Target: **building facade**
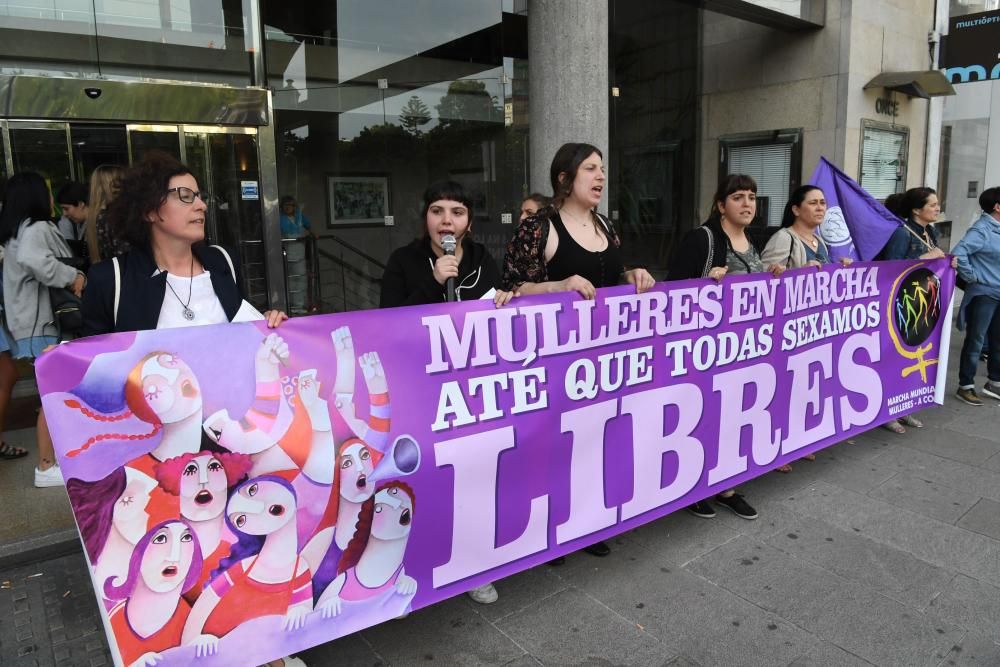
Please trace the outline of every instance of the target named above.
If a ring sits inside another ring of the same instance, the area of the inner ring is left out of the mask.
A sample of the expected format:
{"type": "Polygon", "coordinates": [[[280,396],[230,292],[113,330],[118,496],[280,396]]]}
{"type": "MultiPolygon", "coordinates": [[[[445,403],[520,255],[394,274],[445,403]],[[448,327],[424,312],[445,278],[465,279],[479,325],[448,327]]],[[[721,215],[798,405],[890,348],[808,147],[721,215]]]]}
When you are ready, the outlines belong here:
{"type": "Polygon", "coordinates": [[[86,180],[98,164],[132,162],[152,147],[173,152],[192,167],[202,187],[216,195],[208,220],[212,239],[239,249],[251,300],[305,314],[375,306],[382,266],[391,250],[420,234],[419,199],[427,183],[447,178],[461,182],[474,194],[473,232],[500,259],[524,193],[548,190],[548,161],[563,141],[586,141],[602,148],[610,177],[605,209],[620,228],[627,258],[663,275],[679,236],[705,218],[716,183],[725,172],[750,172],[761,184],[761,210],[754,233],[773,232],[790,191],[809,177],[820,156],[827,156],[879,197],[924,182],[931,106],[910,79],[888,76],[932,69],[935,0],[344,0],[324,3],[285,0],[0,0],[0,177],[26,169],[41,172],[56,187],[65,180],[86,180]],[[291,198],[310,224],[316,239],[282,239],[281,203],[291,198]]]}
{"type": "Polygon", "coordinates": [[[981,214],[977,198],[985,188],[1000,186],[1000,68],[996,45],[1000,35],[1000,0],[951,0],[945,64],[945,72],[958,93],[945,102],[942,135],[942,164],[939,190],[945,215],[951,220],[953,244],[981,214]]]}

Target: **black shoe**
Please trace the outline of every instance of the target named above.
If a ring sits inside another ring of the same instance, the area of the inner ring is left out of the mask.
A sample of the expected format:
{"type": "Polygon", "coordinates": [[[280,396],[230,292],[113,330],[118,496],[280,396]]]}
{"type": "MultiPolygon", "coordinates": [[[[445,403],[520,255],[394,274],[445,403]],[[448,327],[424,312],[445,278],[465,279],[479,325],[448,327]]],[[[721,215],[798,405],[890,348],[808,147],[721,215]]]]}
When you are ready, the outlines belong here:
{"type": "Polygon", "coordinates": [[[686,507],[687,511],[699,517],[708,519],[716,517],[716,512],[707,501],[701,500],[692,505],[686,507]]]}
{"type": "Polygon", "coordinates": [[[735,493],[727,498],[720,495],[715,496],[715,502],[729,509],[741,518],[748,520],[753,520],[758,518],[758,512],[744,500],[744,496],[738,493],[735,493]]]}
{"type": "Polygon", "coordinates": [[[583,551],[595,557],[605,557],[611,553],[610,547],[604,541],[600,541],[584,548],[583,551]]]}
{"type": "Polygon", "coordinates": [[[559,556],[547,562],[548,565],[555,567],[563,565],[565,562],[565,556],[559,556]]]}
{"type": "Polygon", "coordinates": [[[997,400],[1000,400],[1000,383],[995,383],[991,381],[987,381],[983,387],[983,393],[984,395],[997,400]]]}

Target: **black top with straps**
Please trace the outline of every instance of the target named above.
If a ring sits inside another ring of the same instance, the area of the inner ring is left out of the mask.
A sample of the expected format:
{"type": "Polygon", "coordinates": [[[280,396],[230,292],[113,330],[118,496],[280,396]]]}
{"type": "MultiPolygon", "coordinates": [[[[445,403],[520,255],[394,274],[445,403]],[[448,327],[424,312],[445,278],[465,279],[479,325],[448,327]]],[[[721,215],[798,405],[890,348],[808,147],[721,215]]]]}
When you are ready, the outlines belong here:
{"type": "MultiPolygon", "coordinates": [[[[556,252],[546,265],[548,280],[554,281],[563,280],[577,274],[589,281],[597,288],[619,285],[624,269],[620,248],[608,239],[607,248],[597,252],[589,251],[578,244],[569,233],[559,215],[555,214],[551,218],[551,222],[557,232],[559,241],[556,252]]],[[[598,224],[596,228],[603,232],[602,228],[598,224]]]]}

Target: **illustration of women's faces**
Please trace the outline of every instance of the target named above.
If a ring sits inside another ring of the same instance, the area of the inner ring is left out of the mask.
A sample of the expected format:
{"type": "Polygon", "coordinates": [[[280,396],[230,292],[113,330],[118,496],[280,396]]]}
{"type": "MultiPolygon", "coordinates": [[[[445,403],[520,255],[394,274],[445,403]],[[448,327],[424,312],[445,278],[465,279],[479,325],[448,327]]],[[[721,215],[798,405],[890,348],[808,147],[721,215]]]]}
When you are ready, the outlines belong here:
{"type": "Polygon", "coordinates": [[[158,529],[148,544],[140,564],[140,575],[145,586],[154,592],[164,593],[180,588],[188,575],[194,552],[194,541],[190,530],[181,523],[171,523],[158,529]]]}
{"type": "Polygon", "coordinates": [[[227,515],[234,526],[242,532],[253,535],[267,535],[277,531],[294,518],[295,512],[295,498],[289,490],[281,485],[267,480],[242,485],[230,499],[227,509],[227,515]]]}
{"type": "Polygon", "coordinates": [[[225,409],[206,417],[203,427],[206,434],[215,443],[226,448],[232,452],[251,455],[260,453],[274,446],[276,442],[271,436],[244,419],[238,420],[233,420],[225,409]]]}
{"type": "Polygon", "coordinates": [[[146,360],[143,364],[140,375],[142,384],[143,395],[147,403],[163,424],[175,423],[183,420],[202,410],[202,400],[200,388],[195,375],[187,365],[174,354],[161,354],[146,360]]]}
{"type": "Polygon", "coordinates": [[[411,530],[413,507],[412,500],[406,492],[396,486],[379,491],[375,496],[375,503],[371,534],[374,537],[385,540],[392,540],[407,536],[411,530]]]}
{"type": "Polygon", "coordinates": [[[155,480],[144,473],[131,468],[125,467],[126,487],[115,503],[112,513],[112,521],[115,528],[129,543],[136,544],[146,532],[149,516],[147,509],[151,493],[156,484],[155,480]]]}
{"type": "Polygon", "coordinates": [[[180,508],[181,516],[192,521],[203,521],[215,518],[221,515],[225,508],[227,497],[227,478],[225,470],[221,462],[211,454],[204,454],[187,461],[181,474],[180,487],[180,508]]]}
{"type": "Polygon", "coordinates": [[[339,470],[339,485],[341,497],[351,502],[359,503],[369,499],[374,491],[374,485],[368,482],[374,468],[371,452],[366,445],[360,442],[356,442],[344,448],[338,460],[339,470]]]}

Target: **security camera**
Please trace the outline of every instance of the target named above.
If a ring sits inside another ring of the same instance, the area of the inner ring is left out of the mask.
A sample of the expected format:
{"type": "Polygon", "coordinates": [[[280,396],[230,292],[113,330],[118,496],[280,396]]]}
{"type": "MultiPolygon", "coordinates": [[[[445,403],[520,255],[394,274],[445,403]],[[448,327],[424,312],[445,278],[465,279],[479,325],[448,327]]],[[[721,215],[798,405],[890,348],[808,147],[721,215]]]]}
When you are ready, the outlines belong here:
{"type": "Polygon", "coordinates": [[[91,99],[95,99],[99,98],[102,94],[102,89],[97,87],[88,87],[84,89],[84,93],[91,99]]]}

